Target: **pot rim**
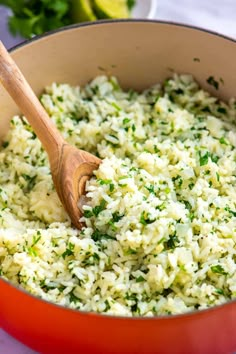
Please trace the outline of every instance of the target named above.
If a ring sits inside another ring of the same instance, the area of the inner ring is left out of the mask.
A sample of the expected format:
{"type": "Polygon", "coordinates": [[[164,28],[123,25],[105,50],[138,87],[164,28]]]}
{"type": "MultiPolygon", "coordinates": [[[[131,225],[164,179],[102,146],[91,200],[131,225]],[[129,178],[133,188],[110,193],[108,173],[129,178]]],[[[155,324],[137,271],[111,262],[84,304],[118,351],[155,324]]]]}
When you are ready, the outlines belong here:
{"type": "MultiPolygon", "coordinates": [[[[2,278],[0,275],[0,283],[2,282],[13,289],[33,298],[33,300],[39,301],[55,308],[55,310],[70,312],[76,315],[76,313],[84,316],[101,317],[105,319],[113,321],[117,319],[119,320],[140,321],[156,321],[177,320],[181,318],[195,317],[201,317],[213,313],[229,306],[236,305],[236,300],[230,300],[222,304],[217,305],[204,309],[190,311],[182,314],[164,315],[156,315],[151,317],[147,316],[131,316],[133,317],[106,314],[89,311],[77,310],[48,301],[30,293],[24,289],[22,289],[13,284],[9,280],[2,278]]],[[[45,33],[26,40],[10,48],[8,52],[12,53],[17,50],[34,42],[36,42],[49,36],[55,35],[58,33],[68,31],[79,28],[90,26],[90,27],[115,23],[151,23],[155,24],[175,26],[187,29],[188,30],[190,29],[204,33],[213,35],[236,44],[236,39],[230,37],[212,30],[205,29],[197,26],[170,21],[150,19],[116,19],[114,20],[101,20],[90,22],[78,23],[62,27],[45,33]]]]}

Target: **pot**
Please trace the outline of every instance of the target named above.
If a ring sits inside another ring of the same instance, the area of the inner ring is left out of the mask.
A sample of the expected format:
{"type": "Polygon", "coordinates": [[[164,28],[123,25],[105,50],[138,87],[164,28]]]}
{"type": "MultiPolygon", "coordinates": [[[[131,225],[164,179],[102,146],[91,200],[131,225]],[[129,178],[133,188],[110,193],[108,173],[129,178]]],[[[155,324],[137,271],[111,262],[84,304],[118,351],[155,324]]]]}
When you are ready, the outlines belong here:
{"type": "MultiPolygon", "coordinates": [[[[144,89],[171,76],[173,72],[193,74],[202,87],[224,99],[236,96],[236,42],[223,36],[197,29],[175,24],[140,20],[120,20],[78,25],[58,30],[27,42],[13,49],[11,54],[38,95],[42,93],[44,87],[54,82],[60,82],[83,85],[97,75],[104,73],[117,76],[123,88],[144,89]],[[220,83],[218,90],[208,84],[207,79],[211,76],[220,83]]],[[[13,336],[40,353],[61,353],[140,354],[169,353],[214,354],[233,353],[236,349],[236,302],[232,301],[226,304],[209,309],[181,315],[147,318],[130,318],[109,316],[72,310],[47,302],[18,289],[5,280],[0,279],[0,325],[13,336]]],[[[9,120],[18,111],[15,105],[1,86],[0,91],[0,107],[1,115],[0,126],[1,138],[7,132],[9,120]]]]}

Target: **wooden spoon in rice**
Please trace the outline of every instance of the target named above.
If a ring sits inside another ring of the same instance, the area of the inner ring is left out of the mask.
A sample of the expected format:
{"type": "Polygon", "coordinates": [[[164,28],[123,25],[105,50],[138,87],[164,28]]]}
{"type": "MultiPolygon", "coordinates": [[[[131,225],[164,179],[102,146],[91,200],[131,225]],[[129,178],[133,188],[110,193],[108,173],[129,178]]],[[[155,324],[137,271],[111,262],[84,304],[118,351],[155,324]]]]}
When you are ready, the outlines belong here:
{"type": "Polygon", "coordinates": [[[51,120],[30,86],[4,46],[0,40],[0,80],[2,84],[8,92],[29,122],[40,140],[48,155],[50,164],[51,172],[54,184],[59,197],[72,222],[76,228],[80,229],[82,226],[80,219],[82,215],[82,208],[78,206],[85,194],[85,185],[87,180],[93,175],[93,171],[97,169],[102,160],[85,151],[76,148],[68,144],[63,138],[51,120]]]}

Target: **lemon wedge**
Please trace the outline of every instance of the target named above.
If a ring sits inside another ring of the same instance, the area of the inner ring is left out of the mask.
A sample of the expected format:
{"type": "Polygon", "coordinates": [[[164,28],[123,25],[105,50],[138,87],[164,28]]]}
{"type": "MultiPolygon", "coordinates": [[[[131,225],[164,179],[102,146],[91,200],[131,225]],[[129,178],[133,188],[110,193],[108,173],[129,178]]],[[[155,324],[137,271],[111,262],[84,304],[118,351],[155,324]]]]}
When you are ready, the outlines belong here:
{"type": "Polygon", "coordinates": [[[93,2],[94,8],[96,13],[99,18],[106,18],[113,19],[126,18],[130,17],[129,12],[129,11],[126,0],[94,0],[93,2]]]}
{"type": "Polygon", "coordinates": [[[91,1],[89,0],[72,0],[71,5],[71,14],[72,18],[75,23],[80,22],[89,21],[93,21],[97,19],[94,13],[92,8],[91,1]]]}

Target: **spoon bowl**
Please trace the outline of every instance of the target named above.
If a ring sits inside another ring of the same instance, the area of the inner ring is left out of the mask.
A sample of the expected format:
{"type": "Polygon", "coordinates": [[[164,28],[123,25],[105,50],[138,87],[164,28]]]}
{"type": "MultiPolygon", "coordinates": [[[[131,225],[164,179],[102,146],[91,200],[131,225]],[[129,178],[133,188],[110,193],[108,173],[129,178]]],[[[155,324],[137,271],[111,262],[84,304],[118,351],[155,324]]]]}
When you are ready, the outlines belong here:
{"type": "Polygon", "coordinates": [[[93,175],[93,171],[97,169],[101,161],[100,159],[93,155],[68,144],[63,138],[53,123],[21,72],[0,40],[0,81],[18,106],[29,122],[40,140],[48,155],[50,164],[53,182],[58,195],[74,226],[79,229],[83,226],[80,220],[82,213],[82,208],[78,206],[81,196],[85,194],[85,189],[86,181],[93,175]]]}

